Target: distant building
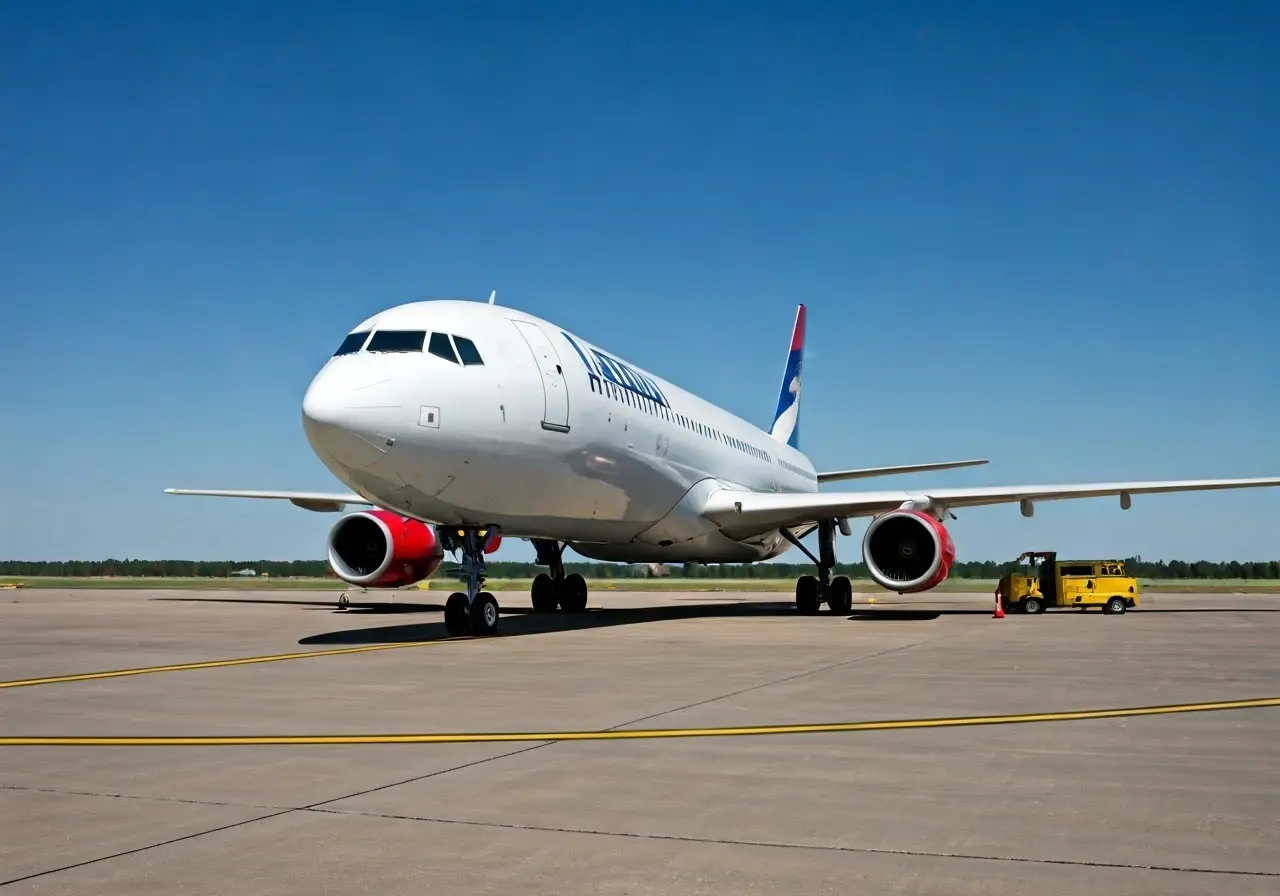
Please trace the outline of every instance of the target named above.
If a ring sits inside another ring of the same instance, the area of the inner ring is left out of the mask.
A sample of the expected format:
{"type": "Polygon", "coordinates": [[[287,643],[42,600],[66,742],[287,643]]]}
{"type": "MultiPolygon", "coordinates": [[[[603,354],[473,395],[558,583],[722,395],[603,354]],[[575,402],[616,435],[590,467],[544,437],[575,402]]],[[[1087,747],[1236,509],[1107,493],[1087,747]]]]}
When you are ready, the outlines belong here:
{"type": "Polygon", "coordinates": [[[637,563],[631,565],[631,572],[633,577],[661,577],[668,576],[670,572],[663,563],[637,563]]]}

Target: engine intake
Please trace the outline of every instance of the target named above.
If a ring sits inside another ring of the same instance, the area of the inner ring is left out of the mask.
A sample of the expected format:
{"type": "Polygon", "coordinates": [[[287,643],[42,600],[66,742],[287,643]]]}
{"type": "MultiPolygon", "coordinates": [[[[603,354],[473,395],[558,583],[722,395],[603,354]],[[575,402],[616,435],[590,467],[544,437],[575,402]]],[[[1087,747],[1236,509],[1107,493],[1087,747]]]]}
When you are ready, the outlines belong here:
{"type": "Polygon", "coordinates": [[[954,543],[942,523],[923,511],[901,509],[882,514],[868,526],[863,542],[863,556],[871,577],[881,587],[901,593],[914,593],[934,588],[947,578],[955,558],[954,543]]]}
{"type": "Polygon", "coordinates": [[[443,551],[431,526],[386,510],[351,512],[341,518],[330,531],[327,542],[328,562],[338,577],[349,583],[367,587],[396,587],[420,581],[430,576],[439,566],[443,558],[443,551]]]}

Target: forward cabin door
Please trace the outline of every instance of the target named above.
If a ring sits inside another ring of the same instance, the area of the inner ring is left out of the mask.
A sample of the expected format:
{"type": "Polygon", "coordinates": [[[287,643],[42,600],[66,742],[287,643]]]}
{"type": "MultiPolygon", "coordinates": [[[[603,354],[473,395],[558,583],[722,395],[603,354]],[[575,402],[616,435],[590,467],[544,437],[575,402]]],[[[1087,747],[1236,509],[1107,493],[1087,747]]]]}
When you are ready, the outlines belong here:
{"type": "Polygon", "coordinates": [[[541,425],[546,431],[569,433],[569,412],[566,382],[558,354],[545,332],[536,323],[512,319],[513,324],[520,333],[530,350],[541,375],[545,406],[541,425]]]}

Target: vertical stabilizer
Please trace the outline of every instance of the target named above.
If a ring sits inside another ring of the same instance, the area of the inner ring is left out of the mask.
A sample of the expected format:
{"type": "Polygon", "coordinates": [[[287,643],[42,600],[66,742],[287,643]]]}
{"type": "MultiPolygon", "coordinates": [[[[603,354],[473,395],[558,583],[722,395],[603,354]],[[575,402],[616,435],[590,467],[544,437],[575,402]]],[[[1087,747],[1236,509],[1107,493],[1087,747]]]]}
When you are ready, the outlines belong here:
{"type": "Polygon", "coordinates": [[[799,440],[799,418],[801,381],[806,319],[806,307],[802,303],[797,310],[790,346],[774,419],[770,432],[770,436],[798,450],[799,440]]]}

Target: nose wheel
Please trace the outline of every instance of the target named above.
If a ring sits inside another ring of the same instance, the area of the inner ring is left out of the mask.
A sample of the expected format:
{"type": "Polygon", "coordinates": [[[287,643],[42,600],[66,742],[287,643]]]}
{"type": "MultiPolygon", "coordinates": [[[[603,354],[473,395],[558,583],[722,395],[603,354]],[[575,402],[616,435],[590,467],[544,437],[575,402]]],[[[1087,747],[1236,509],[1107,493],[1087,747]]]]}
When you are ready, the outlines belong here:
{"type": "Polygon", "coordinates": [[[480,590],[486,577],[484,547],[487,541],[497,530],[489,528],[467,528],[448,530],[441,530],[442,547],[448,551],[460,551],[463,557],[457,574],[467,590],[451,593],[446,602],[444,616],[446,630],[451,637],[468,635],[481,636],[496,635],[499,626],[500,610],[498,602],[492,593],[480,590]]]}

